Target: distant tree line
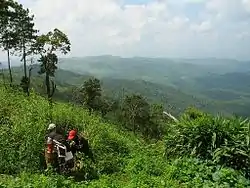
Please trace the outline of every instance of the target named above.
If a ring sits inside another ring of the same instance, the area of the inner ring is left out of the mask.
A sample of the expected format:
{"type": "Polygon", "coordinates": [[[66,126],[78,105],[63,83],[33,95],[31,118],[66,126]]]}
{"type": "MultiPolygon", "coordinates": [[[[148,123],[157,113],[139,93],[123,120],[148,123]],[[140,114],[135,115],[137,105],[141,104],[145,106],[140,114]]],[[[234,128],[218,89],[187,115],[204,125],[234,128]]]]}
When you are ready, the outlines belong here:
{"type": "Polygon", "coordinates": [[[149,104],[146,99],[146,98],[139,94],[134,94],[126,95],[122,101],[117,101],[109,97],[110,98],[104,97],[102,93],[101,83],[99,79],[93,77],[85,81],[81,87],[74,89],[72,97],[72,101],[83,106],[88,110],[90,114],[96,112],[101,114],[103,118],[107,117],[121,124],[126,128],[136,133],[141,133],[145,138],[150,138],[161,139],[165,131],[166,120],[163,116],[163,112],[164,110],[163,105],[157,104],[149,104]]]}

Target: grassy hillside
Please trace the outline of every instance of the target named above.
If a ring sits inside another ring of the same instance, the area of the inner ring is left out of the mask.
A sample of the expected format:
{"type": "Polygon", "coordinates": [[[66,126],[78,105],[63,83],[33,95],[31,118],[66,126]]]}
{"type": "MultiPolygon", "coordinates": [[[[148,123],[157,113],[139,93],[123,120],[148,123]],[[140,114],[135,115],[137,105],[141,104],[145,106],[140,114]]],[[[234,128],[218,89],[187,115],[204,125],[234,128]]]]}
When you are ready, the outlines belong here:
{"type": "MultiPolygon", "coordinates": [[[[175,146],[182,144],[181,139],[174,129],[186,124],[184,119],[180,125],[166,125],[169,129],[170,134],[166,136],[167,146],[165,141],[161,141],[149,143],[143,141],[140,137],[129,132],[123,131],[119,125],[104,123],[100,117],[94,115],[90,116],[86,113],[84,109],[67,104],[61,103],[55,103],[53,110],[53,122],[62,126],[76,126],[87,135],[92,149],[97,162],[93,165],[88,159],[82,158],[84,166],[78,173],[77,178],[69,178],[57,175],[49,174],[44,173],[42,167],[43,161],[41,156],[46,128],[49,122],[47,118],[48,104],[46,100],[32,92],[28,99],[23,93],[8,88],[6,89],[0,86],[0,115],[1,119],[0,136],[1,153],[0,158],[0,175],[0,183],[0,187],[22,187],[28,186],[37,187],[126,187],[230,187],[245,187],[250,186],[250,181],[244,178],[242,172],[207,161],[195,158],[195,155],[188,155],[189,149],[183,148],[186,153],[178,155],[181,150],[175,146]],[[166,148],[171,151],[170,153],[177,156],[166,159],[166,148]]],[[[239,133],[234,129],[227,138],[231,146],[231,136],[235,136],[239,133]]],[[[194,130],[192,123],[196,125],[200,120],[190,120],[190,130],[194,130]]],[[[204,139],[198,129],[193,133],[201,136],[198,140],[204,139]]],[[[183,135],[188,128],[187,126],[185,129],[181,128],[183,135]]],[[[188,147],[195,145],[189,141],[184,144],[192,144],[188,147]]],[[[222,121],[216,126],[222,128],[222,121]]],[[[239,125],[240,121],[236,121],[232,124],[239,125]]],[[[189,138],[195,138],[191,134],[189,138]]],[[[204,127],[200,121],[200,126],[204,127]]],[[[245,123],[240,125],[250,125],[245,123]]],[[[226,131],[226,129],[221,129],[221,131],[226,131]]],[[[204,130],[208,136],[208,131],[204,130]]],[[[204,143],[209,144],[208,140],[204,143]]]]}

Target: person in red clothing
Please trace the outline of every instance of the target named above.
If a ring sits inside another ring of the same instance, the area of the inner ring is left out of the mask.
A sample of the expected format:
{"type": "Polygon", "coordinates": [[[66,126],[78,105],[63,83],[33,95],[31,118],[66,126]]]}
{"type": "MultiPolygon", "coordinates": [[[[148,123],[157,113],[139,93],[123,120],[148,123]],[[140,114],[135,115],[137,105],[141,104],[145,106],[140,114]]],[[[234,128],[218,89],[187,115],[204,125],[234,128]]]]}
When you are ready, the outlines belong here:
{"type": "Polygon", "coordinates": [[[77,133],[79,132],[75,129],[69,131],[67,140],[69,143],[71,150],[73,154],[73,155],[83,147],[81,143],[81,139],[78,135],[77,133]]]}
{"type": "Polygon", "coordinates": [[[93,154],[90,149],[89,146],[89,144],[87,140],[78,134],[78,133],[77,129],[73,129],[69,131],[68,135],[67,140],[69,143],[71,150],[74,156],[76,152],[81,152],[86,153],[84,154],[90,157],[92,161],[94,161],[93,154]]]}
{"type": "Polygon", "coordinates": [[[68,138],[68,140],[74,140],[76,138],[77,134],[77,130],[76,129],[72,129],[74,130],[69,131],[68,138]]]}

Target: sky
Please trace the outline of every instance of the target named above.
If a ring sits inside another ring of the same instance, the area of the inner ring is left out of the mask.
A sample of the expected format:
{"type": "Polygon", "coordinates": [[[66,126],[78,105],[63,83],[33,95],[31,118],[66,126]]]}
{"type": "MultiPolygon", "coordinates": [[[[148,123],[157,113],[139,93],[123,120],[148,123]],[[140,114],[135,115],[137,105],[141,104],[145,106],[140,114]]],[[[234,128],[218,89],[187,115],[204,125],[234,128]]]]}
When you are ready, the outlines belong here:
{"type": "MultiPolygon", "coordinates": [[[[57,28],[61,30],[67,34],[72,44],[72,49],[69,56],[91,56],[108,54],[126,57],[137,56],[161,57],[178,58],[182,57],[199,58],[214,57],[221,58],[250,59],[250,0],[71,0],[18,0],[35,15],[35,22],[37,27],[41,33],[45,33],[52,29],[57,28]]],[[[0,53],[0,57],[3,57],[3,53],[0,53]]]]}

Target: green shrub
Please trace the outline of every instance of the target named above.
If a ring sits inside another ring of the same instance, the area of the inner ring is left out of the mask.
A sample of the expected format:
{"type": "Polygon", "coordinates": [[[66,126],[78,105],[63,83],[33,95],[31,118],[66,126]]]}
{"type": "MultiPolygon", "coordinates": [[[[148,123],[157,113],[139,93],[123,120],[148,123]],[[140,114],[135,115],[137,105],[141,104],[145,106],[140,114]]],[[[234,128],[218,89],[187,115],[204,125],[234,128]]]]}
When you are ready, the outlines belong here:
{"type": "Polygon", "coordinates": [[[250,124],[248,120],[243,120],[236,118],[227,119],[220,117],[214,117],[208,114],[196,112],[193,111],[192,113],[184,114],[180,122],[175,125],[173,125],[171,130],[166,137],[166,157],[183,156],[190,156],[213,160],[219,164],[226,165],[235,169],[244,171],[246,174],[246,176],[249,176],[250,168],[250,150],[249,143],[250,127],[249,129],[250,124]]]}
{"type": "Polygon", "coordinates": [[[169,176],[174,179],[177,179],[181,185],[185,185],[185,187],[243,187],[241,188],[250,186],[250,181],[245,178],[239,173],[232,169],[214,165],[212,162],[206,162],[202,160],[189,158],[184,158],[182,159],[174,160],[169,171],[169,176]]]}

